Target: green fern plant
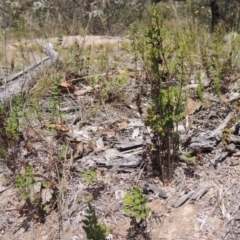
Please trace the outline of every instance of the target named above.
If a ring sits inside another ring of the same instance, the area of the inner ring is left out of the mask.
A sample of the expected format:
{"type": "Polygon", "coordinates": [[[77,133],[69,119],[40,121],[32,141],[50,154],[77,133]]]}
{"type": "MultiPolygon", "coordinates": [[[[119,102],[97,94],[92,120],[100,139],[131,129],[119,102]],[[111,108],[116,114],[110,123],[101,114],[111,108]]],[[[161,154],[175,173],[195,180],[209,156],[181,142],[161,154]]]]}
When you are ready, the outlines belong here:
{"type": "Polygon", "coordinates": [[[196,76],[198,83],[197,90],[196,88],[197,94],[198,96],[201,101],[204,102],[203,94],[204,88],[204,86],[202,82],[201,75],[200,71],[199,70],[196,74],[196,76]]]}
{"type": "Polygon", "coordinates": [[[20,134],[19,129],[19,120],[23,115],[23,107],[24,101],[23,96],[19,95],[20,96],[15,97],[12,104],[10,111],[9,117],[7,118],[6,125],[6,131],[10,137],[10,138],[15,139],[17,139],[18,138],[20,134]]]}
{"type": "Polygon", "coordinates": [[[37,182],[34,178],[34,170],[32,165],[28,165],[25,170],[25,173],[21,174],[22,173],[18,174],[18,175],[15,180],[15,186],[19,192],[20,194],[20,198],[23,200],[27,200],[30,196],[32,188],[37,182]]]}
{"type": "Polygon", "coordinates": [[[59,85],[61,80],[61,76],[62,75],[58,74],[55,79],[53,84],[52,91],[52,97],[49,106],[48,110],[49,110],[51,117],[51,122],[54,123],[55,123],[56,118],[60,117],[61,119],[61,114],[58,108],[58,107],[60,103],[60,97],[59,99],[60,92],[59,85]]]}
{"type": "Polygon", "coordinates": [[[125,214],[136,219],[136,221],[145,220],[149,216],[151,209],[146,206],[147,202],[147,198],[143,196],[142,192],[141,191],[138,187],[134,186],[132,190],[130,192],[126,193],[123,200],[124,210],[124,214],[125,214]]]}
{"type": "Polygon", "coordinates": [[[107,228],[105,224],[103,223],[99,223],[96,215],[95,210],[91,205],[89,202],[88,206],[86,218],[83,221],[83,228],[89,240],[105,240],[107,235],[107,228]]]}
{"type": "Polygon", "coordinates": [[[124,209],[124,213],[129,216],[130,216],[131,220],[130,226],[128,230],[128,238],[131,239],[149,239],[149,237],[147,231],[146,232],[147,227],[147,223],[146,219],[149,217],[151,210],[146,206],[147,202],[147,198],[144,197],[141,191],[138,187],[134,186],[131,191],[125,194],[123,201],[124,209]]]}
{"type": "MultiPolygon", "coordinates": [[[[163,19],[156,6],[153,6],[152,11],[152,17],[150,25],[147,29],[143,41],[145,42],[144,46],[136,44],[133,46],[140,46],[144,48],[139,50],[139,52],[144,60],[146,72],[149,77],[151,86],[151,106],[148,108],[145,120],[146,125],[151,127],[154,133],[152,140],[152,142],[156,151],[151,153],[155,155],[156,162],[154,164],[155,166],[159,166],[160,177],[163,182],[169,182],[172,178],[174,168],[178,160],[176,156],[179,148],[179,134],[174,131],[174,124],[181,120],[184,116],[184,103],[186,95],[183,89],[190,71],[185,67],[189,60],[187,46],[186,42],[176,42],[174,47],[166,40],[168,35],[167,30],[163,23],[163,19]]],[[[139,113],[143,112],[138,104],[139,113]]],[[[138,99],[137,103],[141,102],[140,96],[138,99]]],[[[143,85],[139,87],[143,90],[143,85]]]]}
{"type": "Polygon", "coordinates": [[[85,169],[81,172],[80,176],[85,180],[86,184],[90,184],[97,181],[97,172],[93,169],[85,169]]]}

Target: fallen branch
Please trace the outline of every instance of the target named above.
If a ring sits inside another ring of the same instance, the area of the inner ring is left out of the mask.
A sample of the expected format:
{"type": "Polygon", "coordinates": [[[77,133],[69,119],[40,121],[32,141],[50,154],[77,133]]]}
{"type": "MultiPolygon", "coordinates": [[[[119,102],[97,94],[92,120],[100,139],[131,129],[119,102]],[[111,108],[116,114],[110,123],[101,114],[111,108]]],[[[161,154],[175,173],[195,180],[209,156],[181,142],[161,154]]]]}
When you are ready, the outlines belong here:
{"type": "Polygon", "coordinates": [[[33,87],[36,82],[36,76],[37,76],[42,73],[48,68],[54,64],[59,60],[59,56],[58,52],[55,51],[52,44],[51,43],[47,43],[45,44],[44,45],[44,52],[46,53],[47,57],[43,58],[43,59],[36,63],[31,65],[23,70],[6,78],[5,80],[6,84],[5,86],[0,87],[0,102],[2,103],[6,102],[10,100],[15,96],[21,93],[26,93],[33,87]]]}

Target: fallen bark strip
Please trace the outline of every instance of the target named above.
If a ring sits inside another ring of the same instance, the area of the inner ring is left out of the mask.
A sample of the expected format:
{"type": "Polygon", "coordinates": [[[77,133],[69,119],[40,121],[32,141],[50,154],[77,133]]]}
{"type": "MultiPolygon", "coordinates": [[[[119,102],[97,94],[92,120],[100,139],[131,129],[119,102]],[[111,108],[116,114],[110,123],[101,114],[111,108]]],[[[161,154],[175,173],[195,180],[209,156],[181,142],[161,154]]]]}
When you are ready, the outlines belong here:
{"type": "Polygon", "coordinates": [[[165,191],[164,190],[157,187],[151,184],[146,183],[140,187],[144,188],[142,189],[146,191],[146,190],[148,191],[150,190],[160,197],[163,198],[167,198],[167,195],[165,191]]]}
{"type": "Polygon", "coordinates": [[[209,187],[207,185],[203,185],[203,186],[198,187],[194,192],[191,197],[191,200],[198,200],[208,191],[209,187]]]}
{"type": "Polygon", "coordinates": [[[176,208],[180,206],[186,202],[192,195],[194,191],[190,191],[189,193],[185,194],[178,199],[173,205],[174,208],[176,208]]]}
{"type": "Polygon", "coordinates": [[[142,139],[141,141],[127,142],[129,143],[119,144],[117,147],[117,149],[120,151],[125,151],[136,148],[141,147],[143,143],[142,139]]]}
{"type": "MultiPolygon", "coordinates": [[[[214,149],[214,148],[221,139],[223,129],[227,126],[227,124],[235,113],[234,111],[231,111],[225,118],[221,124],[215,129],[212,131],[205,133],[201,133],[195,137],[192,138],[190,146],[191,149],[197,149],[210,150],[210,151],[214,149]]],[[[236,140],[238,138],[232,138],[236,140]]]]}
{"type": "Polygon", "coordinates": [[[6,102],[10,100],[15,96],[21,93],[26,93],[33,87],[36,82],[36,76],[37,76],[42,73],[48,68],[54,64],[59,60],[59,56],[58,52],[55,51],[52,44],[47,42],[44,46],[44,52],[46,53],[47,57],[44,58],[40,61],[36,63],[31,65],[23,70],[6,78],[6,85],[0,87],[0,102],[2,103],[6,102]]]}
{"type": "Polygon", "coordinates": [[[134,168],[139,167],[142,163],[143,161],[141,157],[128,158],[120,157],[119,157],[115,159],[109,160],[102,158],[98,158],[96,157],[91,159],[92,160],[98,165],[104,166],[107,167],[111,167],[115,166],[122,167],[127,167],[134,168]]]}

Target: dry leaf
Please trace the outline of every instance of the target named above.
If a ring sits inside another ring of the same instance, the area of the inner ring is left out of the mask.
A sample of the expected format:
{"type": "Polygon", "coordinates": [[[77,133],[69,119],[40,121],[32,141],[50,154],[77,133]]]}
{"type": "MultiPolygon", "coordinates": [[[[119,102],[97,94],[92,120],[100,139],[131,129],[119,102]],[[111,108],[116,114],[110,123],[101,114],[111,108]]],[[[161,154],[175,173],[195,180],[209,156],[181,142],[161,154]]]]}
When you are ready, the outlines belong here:
{"type": "Polygon", "coordinates": [[[95,145],[94,141],[88,141],[88,148],[93,151],[95,150],[95,145]]]}
{"type": "Polygon", "coordinates": [[[121,121],[123,122],[119,122],[119,126],[122,128],[124,128],[124,129],[128,127],[128,123],[125,121],[121,121]]]}
{"type": "Polygon", "coordinates": [[[77,96],[81,96],[87,93],[92,91],[92,88],[91,87],[87,87],[84,89],[77,90],[73,93],[77,96]]]}
{"type": "Polygon", "coordinates": [[[84,99],[84,96],[76,96],[77,99],[80,100],[84,99]]]}
{"type": "Polygon", "coordinates": [[[70,169],[72,167],[76,159],[78,159],[82,157],[84,148],[83,147],[83,143],[81,140],[77,145],[74,153],[72,157],[68,160],[69,162],[70,169]]]}
{"type": "Polygon", "coordinates": [[[104,145],[102,137],[98,137],[98,139],[96,141],[96,147],[97,149],[101,149],[104,145]]]}
{"type": "Polygon", "coordinates": [[[84,148],[83,147],[83,143],[81,140],[77,145],[76,150],[73,156],[74,159],[79,158],[81,158],[82,157],[84,148]]]}
{"type": "Polygon", "coordinates": [[[106,151],[109,147],[106,145],[100,148],[95,150],[95,153],[98,153],[106,151]]]}
{"type": "Polygon", "coordinates": [[[102,151],[106,151],[108,148],[108,146],[106,145],[104,146],[98,150],[102,151]]]}
{"type": "Polygon", "coordinates": [[[113,130],[100,130],[93,133],[95,135],[115,135],[115,131],[113,130]]]}
{"type": "Polygon", "coordinates": [[[63,82],[59,84],[59,87],[63,90],[67,92],[69,91],[70,92],[74,92],[75,90],[75,86],[71,83],[67,82],[63,82]]]}
{"type": "Polygon", "coordinates": [[[44,126],[48,128],[52,128],[62,132],[69,132],[69,129],[63,126],[64,125],[56,124],[45,124],[44,126]]]}
{"type": "Polygon", "coordinates": [[[199,109],[202,105],[202,103],[198,101],[199,102],[192,100],[194,99],[188,98],[187,97],[186,107],[186,111],[187,115],[191,115],[192,114],[198,110],[199,110],[199,109]]]}
{"type": "Polygon", "coordinates": [[[50,202],[52,198],[53,190],[49,188],[46,188],[42,189],[41,195],[42,199],[42,203],[43,205],[47,203],[48,202],[50,202]]]}

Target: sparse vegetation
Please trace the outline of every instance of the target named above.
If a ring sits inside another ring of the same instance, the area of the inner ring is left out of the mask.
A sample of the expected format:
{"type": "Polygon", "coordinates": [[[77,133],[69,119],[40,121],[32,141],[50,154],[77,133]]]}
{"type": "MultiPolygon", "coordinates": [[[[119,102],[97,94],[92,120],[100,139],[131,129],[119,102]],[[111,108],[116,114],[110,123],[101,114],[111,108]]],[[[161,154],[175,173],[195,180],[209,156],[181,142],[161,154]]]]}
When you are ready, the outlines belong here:
{"type": "Polygon", "coordinates": [[[97,174],[96,170],[92,169],[84,169],[81,173],[80,175],[84,180],[87,183],[85,184],[90,184],[96,182],[97,180],[97,174]]]}
{"type": "Polygon", "coordinates": [[[149,208],[146,206],[147,202],[147,200],[143,195],[141,191],[138,187],[133,187],[131,191],[125,194],[123,202],[124,208],[124,213],[129,216],[133,217],[137,222],[142,220],[146,220],[150,213],[150,208],[149,208]]]}
{"type": "Polygon", "coordinates": [[[83,224],[83,229],[85,230],[87,237],[90,240],[105,240],[107,235],[107,228],[105,224],[103,223],[99,223],[98,219],[96,215],[95,210],[91,205],[92,204],[88,204],[87,214],[85,219],[83,220],[84,226],[83,224]]]}
{"type": "Polygon", "coordinates": [[[147,236],[146,227],[147,229],[147,219],[151,213],[151,209],[146,206],[147,202],[147,198],[143,196],[142,192],[137,186],[133,187],[131,191],[125,194],[123,201],[124,209],[124,213],[129,216],[131,217],[131,225],[129,229],[128,230],[128,237],[131,238],[135,238],[139,235],[141,235],[145,237],[147,236]]]}
{"type": "Polygon", "coordinates": [[[20,193],[20,197],[22,200],[26,200],[26,199],[30,198],[30,195],[32,191],[33,187],[36,183],[36,181],[34,177],[34,170],[33,166],[30,165],[26,166],[25,172],[23,174],[19,173],[15,180],[15,185],[17,189],[20,193]]]}
{"type": "Polygon", "coordinates": [[[23,96],[17,96],[13,101],[11,106],[10,108],[9,115],[6,122],[6,131],[9,135],[9,137],[13,139],[17,139],[18,138],[20,133],[19,130],[19,121],[22,116],[23,116],[23,107],[24,101],[23,96]]]}
{"type": "MultiPolygon", "coordinates": [[[[15,196],[11,201],[3,201],[4,212],[0,212],[4,216],[0,222],[0,238],[7,232],[5,239],[22,239],[31,231],[31,239],[36,237],[41,226],[50,239],[66,239],[65,231],[71,234],[72,239],[85,238],[94,240],[117,239],[156,239],[162,236],[162,227],[167,221],[155,224],[155,218],[161,221],[161,214],[148,208],[147,204],[161,204],[160,209],[171,206],[163,199],[175,190],[174,197],[187,195],[201,182],[213,183],[208,178],[216,177],[216,182],[224,187],[224,182],[231,183],[224,196],[214,208],[221,208],[222,226],[226,226],[226,235],[217,235],[218,240],[231,234],[232,239],[238,239],[236,233],[230,230],[239,227],[234,215],[239,204],[229,200],[226,196],[237,184],[231,182],[234,178],[224,179],[234,169],[238,169],[238,160],[234,161],[239,149],[239,55],[240,44],[239,29],[239,1],[199,1],[150,1],[79,1],[3,1],[0,5],[2,31],[0,35],[1,44],[0,61],[0,81],[2,93],[12,81],[17,81],[18,77],[5,79],[10,75],[25,69],[21,74],[30,74],[25,68],[43,58],[42,43],[51,41],[61,57],[61,61],[39,74],[33,74],[35,85],[28,91],[15,97],[9,102],[0,102],[0,168],[6,165],[7,169],[0,169],[2,197],[15,196]],[[229,156],[233,158],[224,167],[223,180],[218,178],[221,174],[220,170],[215,174],[211,164],[216,168],[229,156]],[[229,112],[234,115],[217,134],[211,134],[225,119],[229,112]],[[157,190],[143,187],[145,182],[154,185],[157,190]],[[213,11],[212,6],[217,4],[219,11],[213,11]],[[158,228],[156,236],[152,237],[154,228],[158,228]],[[91,34],[106,34],[98,38],[91,34]],[[161,190],[167,192],[161,200],[161,190]],[[14,191],[9,195],[8,186],[14,191]],[[167,191],[171,181],[172,190],[167,191]],[[54,225],[44,225],[45,221],[54,225]],[[126,36],[121,40],[120,35],[126,36]],[[229,205],[236,206],[235,210],[229,205]]],[[[207,239],[211,231],[207,229],[204,234],[207,239]]],[[[174,222],[174,210],[169,215],[174,222]]],[[[215,201],[215,197],[208,199],[207,203],[215,201]]],[[[202,223],[201,228],[207,227],[202,223]]]]}

